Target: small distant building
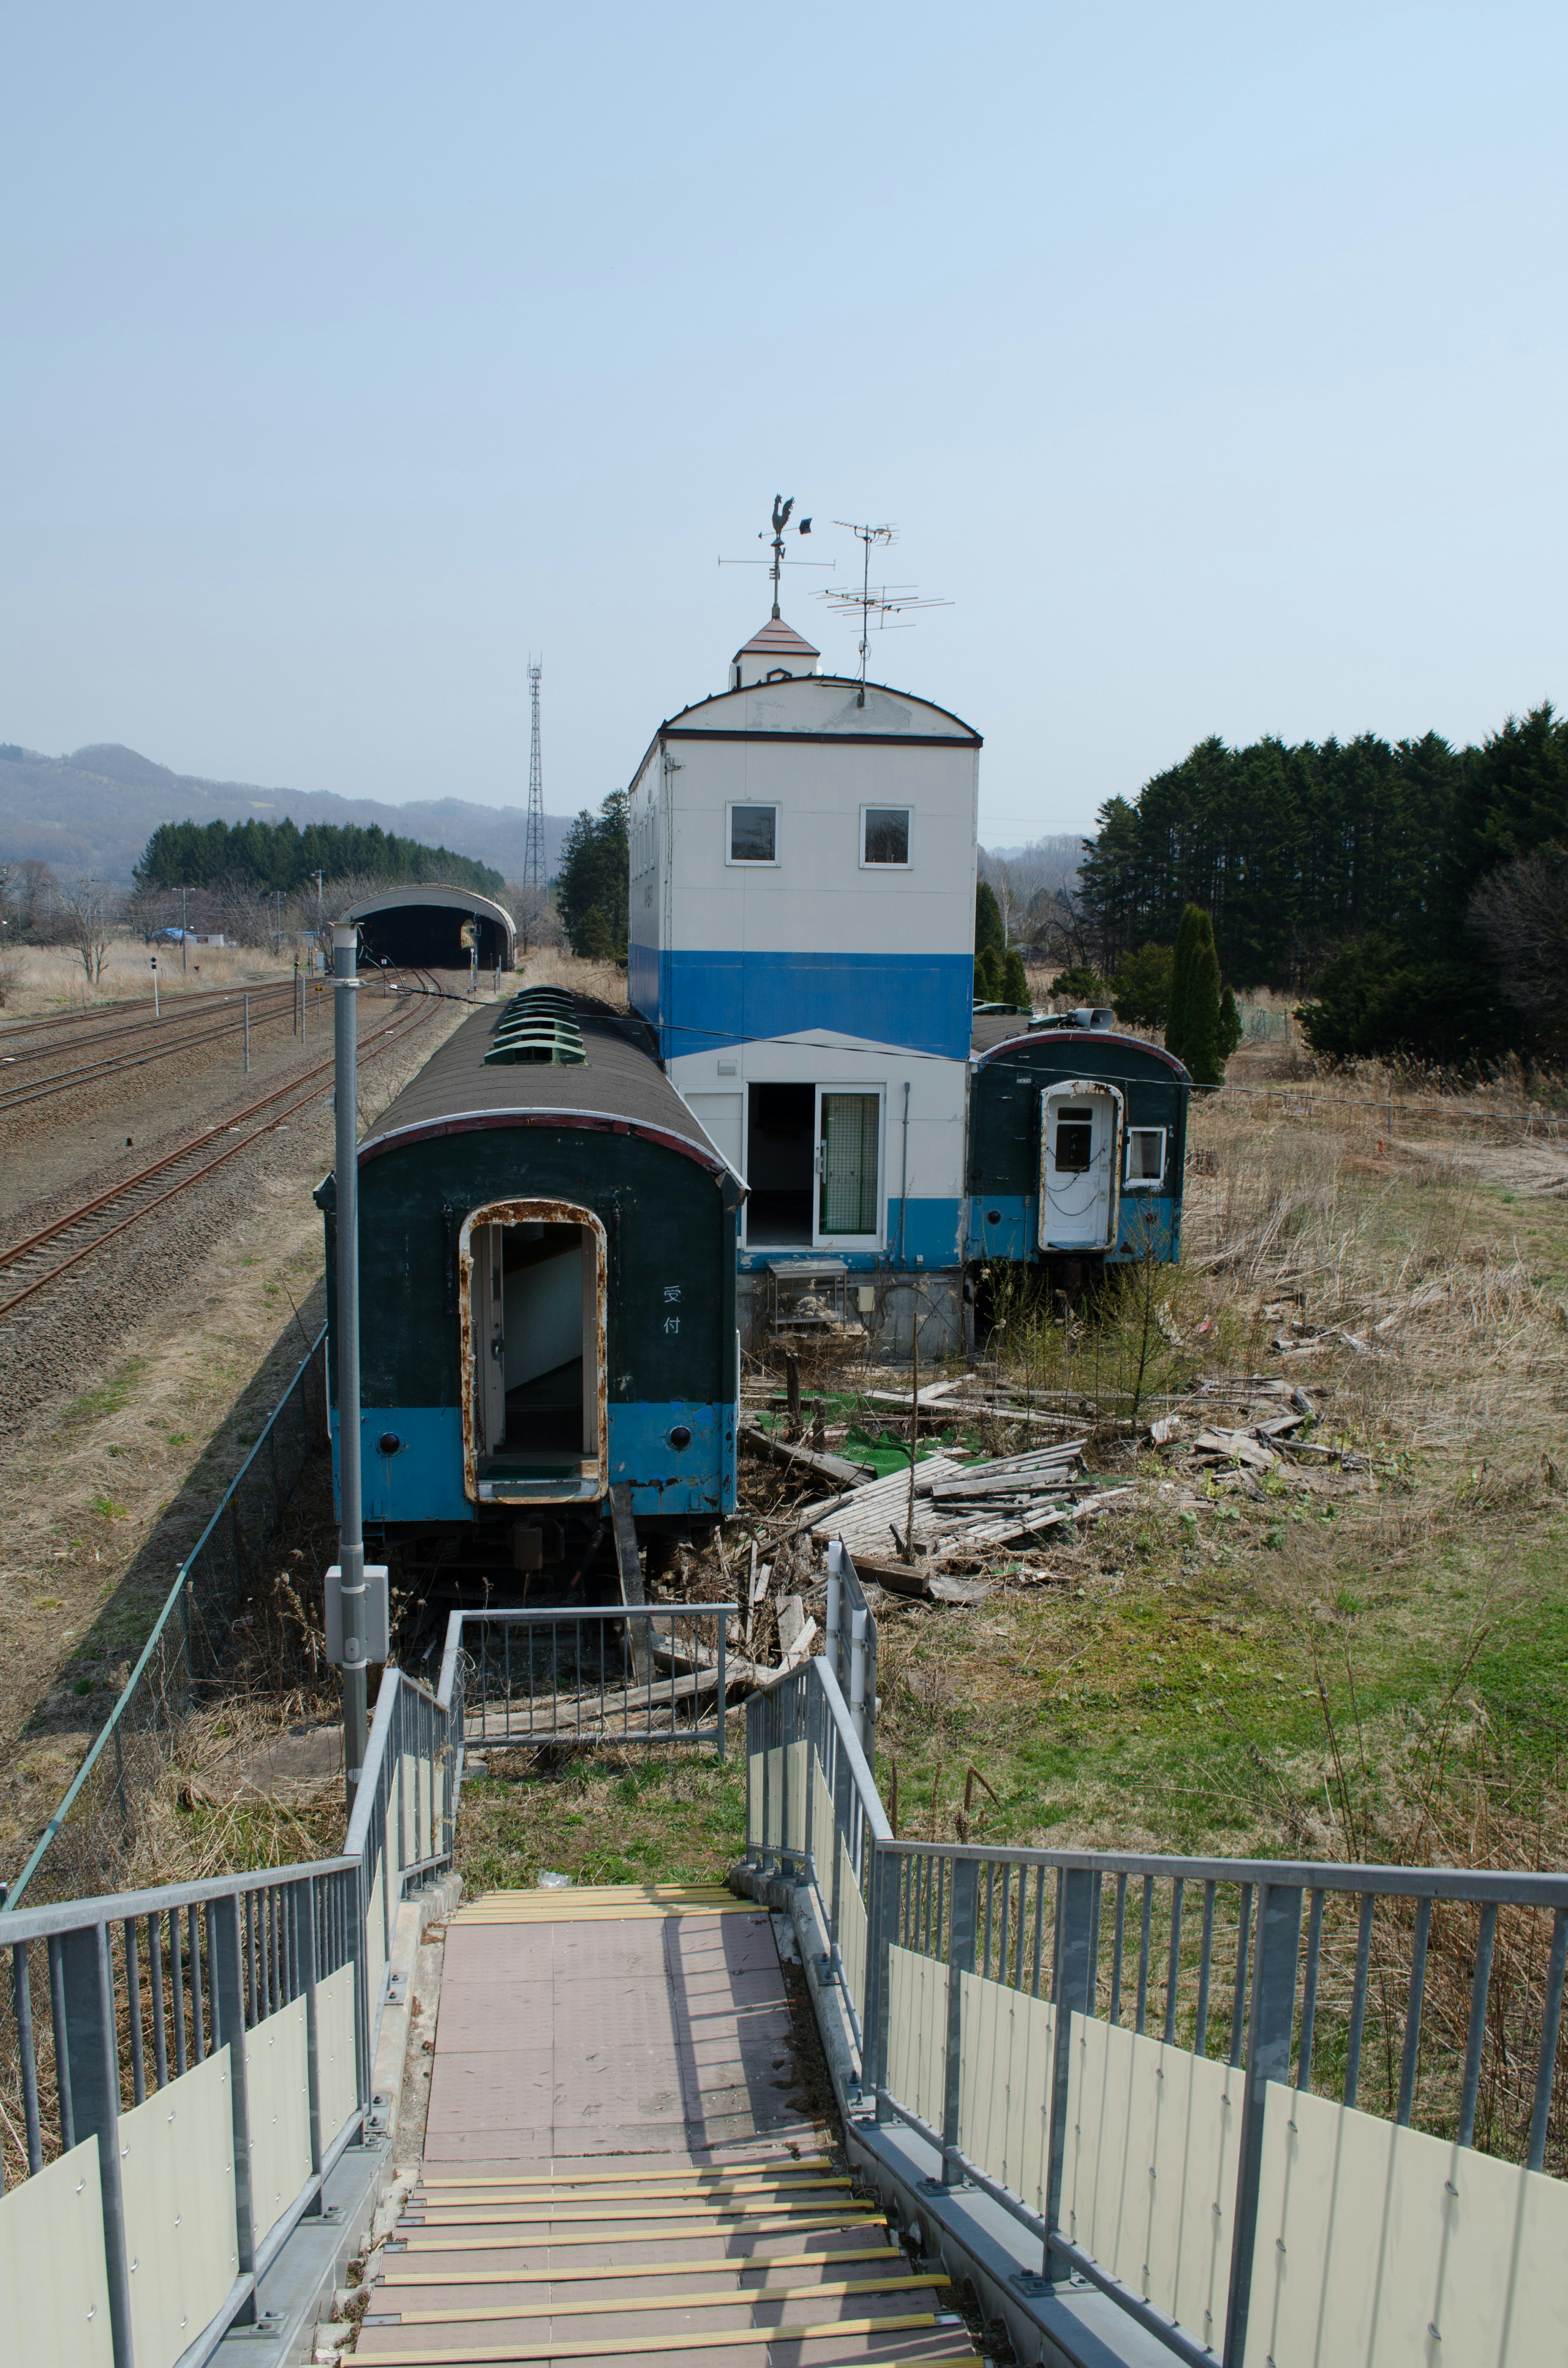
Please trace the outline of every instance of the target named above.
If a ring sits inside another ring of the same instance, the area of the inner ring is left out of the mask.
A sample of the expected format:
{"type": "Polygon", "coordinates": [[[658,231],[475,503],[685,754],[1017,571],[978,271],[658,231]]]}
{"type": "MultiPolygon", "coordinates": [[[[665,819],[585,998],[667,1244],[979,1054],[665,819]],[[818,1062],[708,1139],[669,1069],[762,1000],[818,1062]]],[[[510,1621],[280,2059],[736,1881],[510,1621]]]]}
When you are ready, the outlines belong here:
{"type": "Polygon", "coordinates": [[[911,1308],[922,1305],[922,1342],[939,1347],[961,1338],[967,1065],[971,1043],[979,734],[950,712],[909,692],[818,673],[819,653],[777,613],[731,659],[728,688],[660,724],[630,789],[630,998],[654,1029],[666,1070],[703,1131],[748,1186],[740,1259],[742,1320],[760,1324],[791,1272],[823,1267],[853,1316],[874,1323],[890,1347],[907,1340],[911,1308]]]}

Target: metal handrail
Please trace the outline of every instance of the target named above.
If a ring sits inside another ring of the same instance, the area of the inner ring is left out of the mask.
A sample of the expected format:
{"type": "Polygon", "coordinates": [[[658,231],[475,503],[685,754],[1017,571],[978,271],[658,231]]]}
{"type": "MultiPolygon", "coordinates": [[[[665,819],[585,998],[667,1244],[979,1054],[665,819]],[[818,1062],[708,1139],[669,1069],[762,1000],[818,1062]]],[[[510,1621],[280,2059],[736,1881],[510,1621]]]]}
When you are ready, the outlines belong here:
{"type": "Polygon", "coordinates": [[[1096,2021],[1212,2062],[1211,2026],[1240,2117],[1221,2198],[1232,2246],[1222,2360],[1242,2360],[1255,2280],[1267,2091],[1312,2089],[1315,2054],[1331,2064],[1346,2109],[1360,2106],[1362,2059],[1377,2022],[1387,2122],[1412,2126],[1420,2078],[1428,1971],[1443,1916],[1468,1919],[1449,1937],[1448,1965],[1471,1954],[1469,1997],[1449,2009],[1447,2055],[1426,2060],[1426,2081],[1441,2080],[1444,2136],[1461,2148],[1474,2148],[1483,2061],[1492,2066],[1512,2159],[1543,2169],[1568,1982],[1568,1873],[1221,1858],[892,1839],[828,1653],[748,1703],[748,1865],[760,1895],[780,1874],[812,1890],[831,1931],[845,1854],[851,1853],[869,1939],[858,1985],[833,1951],[859,2055],[858,2096],[875,2098],[877,2122],[900,2121],[932,2144],[941,2162],[936,2190],[979,2189],[1040,2244],[1040,2288],[1074,2275],[1088,2280],[1180,2360],[1218,2362],[1220,2351],[1136,2292],[1095,2257],[1066,2223],[1063,2199],[1075,2033],[1096,2021]],[[1054,2009],[1037,2116],[1050,2138],[1039,2161],[1040,2209],[959,2141],[968,2111],[964,2055],[973,1975],[1008,1996],[1037,1998],[1054,2009]],[[946,2032],[926,2029],[910,2096],[890,2085],[893,1950],[937,1961],[946,1972],[946,2032]],[[1512,1989],[1494,1984],[1494,1954],[1508,1914],[1533,1919],[1512,1989]],[[831,1803],[834,1866],[824,1863],[824,1812],[831,1803]]]}

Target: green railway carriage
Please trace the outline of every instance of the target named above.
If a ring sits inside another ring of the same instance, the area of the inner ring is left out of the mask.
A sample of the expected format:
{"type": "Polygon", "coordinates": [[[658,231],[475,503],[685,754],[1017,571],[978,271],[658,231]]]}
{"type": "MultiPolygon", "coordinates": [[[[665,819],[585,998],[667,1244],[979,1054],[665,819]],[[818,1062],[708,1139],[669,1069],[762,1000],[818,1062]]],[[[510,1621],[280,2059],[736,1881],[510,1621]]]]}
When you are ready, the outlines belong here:
{"type": "MultiPolygon", "coordinates": [[[[366,1521],[389,1528],[474,1524],[516,1508],[590,1508],[623,1482],[642,1521],[708,1524],[734,1506],[738,1381],[734,1286],[741,1182],[705,1139],[648,1048],[642,1024],[548,990],[534,990],[462,1024],[370,1129],[358,1149],[363,1492],[366,1521]]],[[[335,1186],[330,1176],[316,1193],[326,1216],[329,1326],[335,1321],[335,1186]]],[[[332,1412],[335,1471],[338,1440],[335,1377],[332,1412]]]]}
{"type": "Polygon", "coordinates": [[[1074,1290],[1102,1266],[1152,1255],[1165,1262],[1178,1258],[1189,1076],[1181,1064],[1159,1046],[1104,1028],[1052,1020],[1019,1028],[1018,1016],[976,1013],[972,1041],[967,1190],[967,1257],[972,1265],[1002,1259],[1049,1272],[1074,1290]]]}

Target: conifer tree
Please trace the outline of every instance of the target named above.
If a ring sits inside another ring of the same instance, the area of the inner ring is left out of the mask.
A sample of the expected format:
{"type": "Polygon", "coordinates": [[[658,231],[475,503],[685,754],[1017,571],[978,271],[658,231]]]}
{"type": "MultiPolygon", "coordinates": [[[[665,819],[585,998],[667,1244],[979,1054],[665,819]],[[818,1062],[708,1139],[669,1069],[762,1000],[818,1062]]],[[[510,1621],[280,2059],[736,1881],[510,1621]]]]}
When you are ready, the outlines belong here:
{"type": "Polygon", "coordinates": [[[1221,1064],[1225,1063],[1239,1045],[1242,1038],[1242,1024],[1233,991],[1228,984],[1224,986],[1221,1001],[1219,1023],[1219,1048],[1221,1064]]]}
{"type": "Polygon", "coordinates": [[[1181,1060],[1197,1084],[1216,1085],[1222,1081],[1223,1063],[1221,1049],[1221,981],[1210,915],[1193,904],[1184,909],[1178,928],[1173,971],[1170,1014],[1166,1025],[1166,1049],[1181,1060]]]}
{"type": "Polygon", "coordinates": [[[977,883],[975,920],[975,951],[977,958],[988,949],[994,950],[999,958],[1006,953],[1006,933],[1000,905],[994,891],[987,882],[982,881],[977,883]]]}
{"type": "Polygon", "coordinates": [[[1031,998],[1023,959],[1020,951],[1014,948],[1006,953],[1004,963],[1000,999],[1021,1010],[1031,1008],[1031,998]]]}
{"type": "Polygon", "coordinates": [[[985,1002],[1001,1001],[1003,985],[1002,966],[996,950],[989,945],[983,949],[976,959],[974,994],[976,1000],[985,1002]]]}

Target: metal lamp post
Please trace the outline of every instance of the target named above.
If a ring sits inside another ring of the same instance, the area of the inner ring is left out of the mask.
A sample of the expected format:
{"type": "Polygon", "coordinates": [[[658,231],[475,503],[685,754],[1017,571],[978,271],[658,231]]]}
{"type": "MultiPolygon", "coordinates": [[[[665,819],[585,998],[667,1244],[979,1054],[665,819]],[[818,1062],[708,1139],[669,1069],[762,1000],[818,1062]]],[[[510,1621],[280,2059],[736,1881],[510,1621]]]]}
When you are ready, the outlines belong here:
{"type": "Polygon", "coordinates": [[[350,1813],[363,1764],[368,1731],[365,1578],[361,1484],[357,1136],[357,928],[351,925],[334,928],[336,1307],[335,1332],[338,1389],[340,1509],[339,1577],[346,1784],[350,1813]]]}

